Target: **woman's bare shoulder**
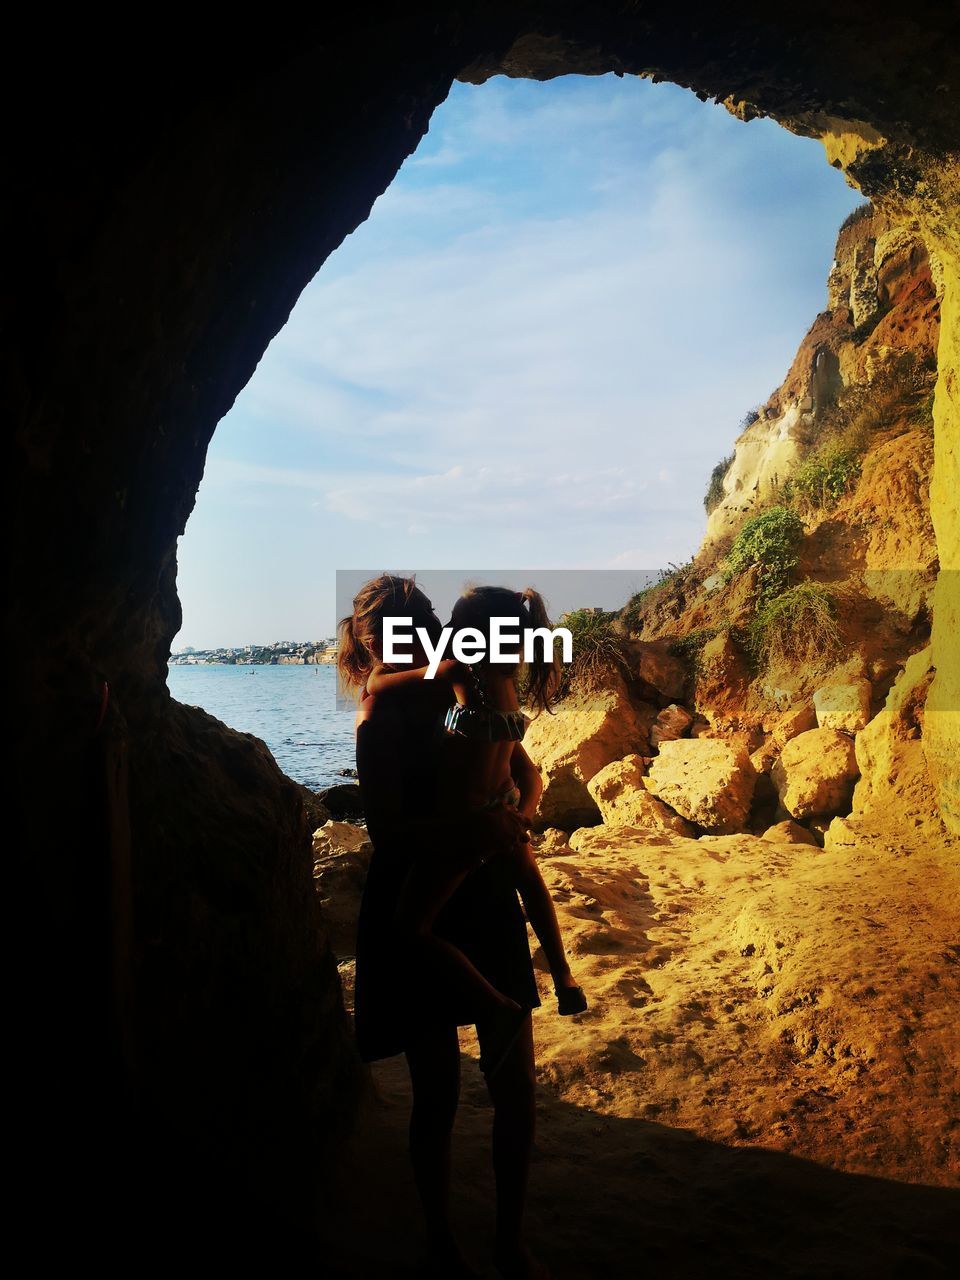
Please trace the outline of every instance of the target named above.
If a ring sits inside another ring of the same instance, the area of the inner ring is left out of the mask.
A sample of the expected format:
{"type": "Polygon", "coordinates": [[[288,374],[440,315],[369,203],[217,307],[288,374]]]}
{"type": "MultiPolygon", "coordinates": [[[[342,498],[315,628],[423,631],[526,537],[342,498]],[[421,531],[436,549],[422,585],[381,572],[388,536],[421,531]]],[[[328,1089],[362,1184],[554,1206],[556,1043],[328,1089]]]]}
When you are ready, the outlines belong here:
{"type": "Polygon", "coordinates": [[[400,718],[397,713],[397,699],[388,697],[379,697],[375,695],[366,695],[358,705],[355,721],[356,728],[365,723],[374,724],[378,727],[391,728],[398,724],[400,718]]]}

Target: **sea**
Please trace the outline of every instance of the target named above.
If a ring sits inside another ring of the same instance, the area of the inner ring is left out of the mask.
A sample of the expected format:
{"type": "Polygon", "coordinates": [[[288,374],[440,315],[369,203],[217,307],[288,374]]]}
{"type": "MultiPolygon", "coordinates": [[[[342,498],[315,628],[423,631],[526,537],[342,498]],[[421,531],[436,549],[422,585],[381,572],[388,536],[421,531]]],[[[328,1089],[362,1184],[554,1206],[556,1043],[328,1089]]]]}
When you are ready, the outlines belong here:
{"type": "Polygon", "coordinates": [[[223,664],[185,665],[169,664],[167,682],[171,695],[182,703],[200,707],[235,729],[254,734],[265,742],[286,775],[315,790],[350,780],[355,766],[354,712],[336,704],[336,668],[332,665],[234,665],[223,664]]]}

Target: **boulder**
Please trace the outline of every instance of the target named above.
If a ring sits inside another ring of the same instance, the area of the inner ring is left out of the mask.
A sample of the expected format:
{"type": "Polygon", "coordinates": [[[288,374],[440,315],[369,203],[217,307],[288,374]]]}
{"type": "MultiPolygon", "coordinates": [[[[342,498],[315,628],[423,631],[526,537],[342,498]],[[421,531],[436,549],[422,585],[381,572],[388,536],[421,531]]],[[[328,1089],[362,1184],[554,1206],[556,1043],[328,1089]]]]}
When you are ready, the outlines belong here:
{"type": "Polygon", "coordinates": [[[665,741],[644,780],[645,788],[682,816],[710,833],[725,834],[741,831],[747,819],[757,774],[743,746],[711,738],[665,741]]]}
{"type": "Polygon", "coordinates": [[[539,856],[550,856],[559,852],[569,852],[569,833],[558,828],[548,827],[541,834],[533,836],[533,842],[539,856]]]}
{"type": "Polygon", "coordinates": [[[320,801],[324,804],[333,818],[348,821],[355,821],[363,818],[363,805],[361,791],[359,785],[346,783],[333,785],[318,793],[320,801]]]}
{"type": "Polygon", "coordinates": [[[801,733],[817,727],[817,715],[811,702],[803,702],[791,707],[783,714],[775,718],[771,726],[772,736],[774,743],[781,746],[801,733]]]}
{"type": "Polygon", "coordinates": [[[348,823],[330,820],[313,833],[314,878],[332,947],[338,957],[354,955],[356,948],[356,924],[365,881],[373,848],[365,829],[348,823]]]}
{"type": "Polygon", "coordinates": [[[817,846],[818,842],[811,832],[793,820],[787,820],[778,823],[766,829],[763,833],[761,838],[768,841],[798,844],[805,844],[817,846]]]}
{"type": "Polygon", "coordinates": [[[524,740],[524,747],[540,771],[544,786],[537,817],[543,825],[570,830],[599,823],[600,812],[586,785],[591,778],[608,764],[631,753],[649,750],[649,731],[655,716],[654,708],[633,703],[622,680],[616,678],[610,686],[594,693],[575,694],[561,702],[554,714],[542,713],[530,721],[524,740]]]}
{"type": "Polygon", "coordinates": [[[869,720],[872,695],[872,686],[868,679],[861,679],[847,683],[823,685],[812,694],[818,727],[854,732],[865,727],[869,720]]]}
{"type": "Polygon", "coordinates": [[[693,721],[693,715],[685,708],[676,703],[672,703],[659,712],[650,732],[650,743],[653,748],[658,748],[662,742],[682,737],[690,727],[693,721]]]}
{"type": "MultiPolygon", "coordinates": [[[[937,777],[925,752],[924,722],[930,688],[936,673],[930,645],[909,657],[888,692],[880,710],[855,738],[856,756],[860,777],[853,792],[853,813],[860,814],[881,812],[915,832],[928,829],[932,839],[940,838],[940,807],[936,792],[937,777]]],[[[956,794],[956,783],[941,790],[941,797],[956,794]]],[[[948,772],[952,780],[956,777],[956,762],[948,772]]]]}
{"type": "Polygon", "coordinates": [[[750,675],[744,657],[729,630],[720,631],[701,648],[696,660],[694,694],[691,701],[707,715],[716,727],[718,719],[739,718],[746,700],[746,692],[750,683],[750,675]]]}
{"type": "Polygon", "coordinates": [[[770,772],[784,809],[796,819],[821,818],[849,811],[854,782],[859,775],[853,738],[839,729],[816,728],[800,734],[786,743],[770,772]]]}
{"type": "Polygon", "coordinates": [[[309,828],[312,831],[324,825],[331,817],[331,813],[323,803],[318,793],[305,785],[298,783],[293,783],[297,787],[304,803],[304,808],[309,828]]]}
{"type": "Polygon", "coordinates": [[[779,749],[772,739],[763,744],[750,754],[751,763],[758,774],[768,774],[779,753],[779,749]]]}
{"type": "Polygon", "coordinates": [[[739,679],[746,672],[743,656],[736,644],[729,629],[723,629],[709,639],[700,649],[699,666],[701,671],[714,667],[716,676],[734,676],[739,679]]]}
{"type": "Polygon", "coordinates": [[[588,790],[599,808],[604,824],[662,831],[668,830],[684,836],[694,836],[694,830],[685,820],[646,790],[643,780],[646,767],[643,757],[633,754],[611,763],[597,773],[588,783],[588,790]]]}
{"type": "Polygon", "coordinates": [[[670,642],[663,640],[646,641],[632,640],[629,647],[631,670],[636,680],[660,697],[673,701],[682,699],[685,693],[688,675],[686,665],[680,658],[669,651],[670,642]]]}
{"type": "Polygon", "coordinates": [[[331,819],[313,833],[312,843],[315,857],[330,853],[365,853],[368,857],[373,848],[368,833],[364,827],[346,822],[331,819]]]}

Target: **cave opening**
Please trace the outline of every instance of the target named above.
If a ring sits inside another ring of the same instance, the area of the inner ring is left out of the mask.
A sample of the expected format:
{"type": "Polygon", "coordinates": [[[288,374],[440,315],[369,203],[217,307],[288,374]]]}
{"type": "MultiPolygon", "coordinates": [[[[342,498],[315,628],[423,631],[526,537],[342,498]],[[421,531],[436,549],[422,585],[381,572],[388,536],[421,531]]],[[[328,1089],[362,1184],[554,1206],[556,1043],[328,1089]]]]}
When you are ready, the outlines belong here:
{"type": "Polygon", "coordinates": [[[304,1188],[350,1119],[360,1087],[304,855],[308,834],[292,792],[272,760],[166,692],[166,659],[181,619],[175,584],[177,539],[194,504],[209,439],[329,252],[367,216],[457,76],[476,84],[499,72],[541,79],[568,72],[641,74],[679,83],[745,117],[761,113],[825,144],[828,159],[903,226],[921,229],[938,255],[945,288],[935,415],[936,462],[931,499],[942,568],[932,633],[936,676],[926,699],[925,744],[951,831],[959,828],[955,767],[958,609],[956,512],[958,391],[957,56],[951,15],[930,5],[885,27],[836,4],[762,23],[697,4],[681,25],[667,6],[649,6],[642,16],[600,5],[559,7],[547,22],[536,6],[447,16],[441,5],[382,29],[345,15],[327,29],[195,32],[188,48],[176,32],[161,32],[139,62],[118,66],[88,34],[63,28],[47,62],[51,91],[41,102],[11,81],[36,107],[12,146],[11,163],[20,180],[11,293],[14,315],[10,388],[18,415],[10,516],[18,535],[13,580],[15,633],[35,638],[12,708],[25,733],[11,785],[26,834],[17,857],[17,946],[29,972],[14,997],[19,1051],[15,1142],[25,1195],[20,1224],[49,1240],[51,1162],[73,1191],[59,1216],[65,1248],[110,1237],[142,1248],[158,1231],[160,1197],[173,1191],[174,1228],[205,1224],[239,1249],[238,1205],[264,1223],[303,1221],[304,1188]],[[51,821],[50,774],[82,840],[83,856],[51,821]],[[922,57],[923,76],[900,74],[908,50],[922,57]],[[169,66],[183,68],[182,94],[170,101],[169,66]],[[90,1178],[90,1152],[106,1152],[106,1172],[90,1178]]]}
{"type": "MultiPolygon", "coordinates": [[[[197,500],[177,547],[177,584],[185,625],[170,644],[179,659],[166,678],[173,694],[265,739],[290,776],[313,787],[334,785],[353,751],[342,725],[321,768],[307,762],[322,744],[294,708],[272,721],[260,697],[245,720],[235,680],[212,683],[205,703],[190,672],[211,656],[241,666],[310,661],[334,635],[333,576],[344,546],[355,562],[379,563],[385,544],[398,562],[470,567],[483,544],[485,560],[520,558],[550,564],[630,562],[647,576],[693,555],[703,532],[699,485],[751,403],[778,383],[810,318],[825,307],[824,283],[838,225],[862,197],[822,163],[819,144],[764,121],[744,122],[678,86],[609,74],[537,81],[495,77],[478,86],[455,81],[421,141],[369,213],[309,283],[210,441],[197,500]],[[649,484],[649,440],[661,442],[649,484]],[[267,646],[267,630],[298,640],[267,646]]],[[[830,351],[821,354],[816,399],[826,398],[830,351]]],[[[315,689],[303,691],[323,723],[328,714],[315,689]]]]}

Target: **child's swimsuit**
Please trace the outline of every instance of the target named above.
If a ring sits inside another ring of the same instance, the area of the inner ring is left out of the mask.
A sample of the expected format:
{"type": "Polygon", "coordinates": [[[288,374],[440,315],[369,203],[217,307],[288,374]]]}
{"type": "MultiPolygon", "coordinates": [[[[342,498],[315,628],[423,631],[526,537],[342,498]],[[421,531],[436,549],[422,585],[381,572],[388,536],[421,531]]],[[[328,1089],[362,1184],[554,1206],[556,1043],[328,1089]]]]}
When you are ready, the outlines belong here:
{"type": "Polygon", "coordinates": [[[526,723],[522,711],[502,711],[484,707],[472,708],[458,702],[447,709],[444,720],[445,731],[475,740],[497,741],[508,740],[518,741],[523,739],[526,723]]]}
{"type": "Polygon", "coordinates": [[[485,741],[522,740],[526,726],[526,718],[521,710],[501,711],[487,706],[480,683],[471,672],[469,679],[472,690],[481,705],[473,708],[457,701],[446,710],[443,726],[447,732],[472,739],[485,741]]]}
{"type": "MultiPolygon", "coordinates": [[[[443,722],[443,728],[446,732],[474,740],[495,742],[509,740],[518,741],[523,738],[526,726],[526,718],[521,710],[503,711],[487,707],[480,684],[471,673],[471,686],[481,703],[480,707],[472,708],[457,702],[447,709],[443,722]]],[[[519,806],[521,794],[512,778],[505,781],[498,792],[489,798],[481,807],[481,811],[488,811],[503,806],[515,809],[519,806]]]]}
{"type": "Polygon", "coordinates": [[[504,783],[500,791],[489,799],[483,806],[484,810],[494,809],[502,805],[511,808],[518,808],[520,800],[520,792],[515,783],[511,779],[504,783]]]}

